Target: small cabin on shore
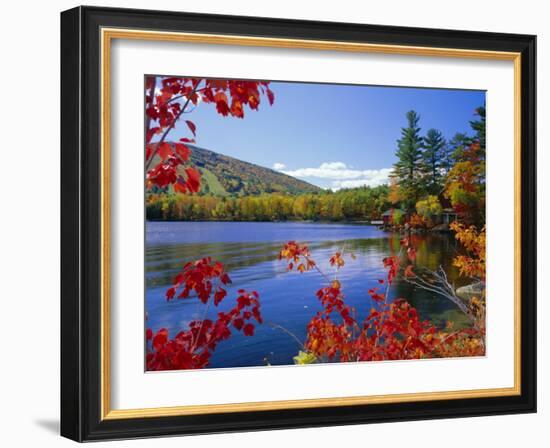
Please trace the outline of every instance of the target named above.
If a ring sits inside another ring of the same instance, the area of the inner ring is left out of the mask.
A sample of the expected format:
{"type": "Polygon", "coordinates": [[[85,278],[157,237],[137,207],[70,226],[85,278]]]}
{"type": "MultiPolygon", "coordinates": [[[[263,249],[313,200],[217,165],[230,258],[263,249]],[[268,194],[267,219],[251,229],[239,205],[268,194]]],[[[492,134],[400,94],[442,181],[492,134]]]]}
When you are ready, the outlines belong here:
{"type": "Polygon", "coordinates": [[[435,220],[437,224],[449,224],[454,221],[458,220],[458,215],[454,209],[450,208],[445,208],[447,209],[443,209],[442,213],[438,215],[437,215],[435,220]]]}
{"type": "Polygon", "coordinates": [[[384,226],[387,226],[391,224],[391,218],[393,213],[393,209],[388,209],[390,210],[386,210],[381,216],[382,220],[384,226]]]}

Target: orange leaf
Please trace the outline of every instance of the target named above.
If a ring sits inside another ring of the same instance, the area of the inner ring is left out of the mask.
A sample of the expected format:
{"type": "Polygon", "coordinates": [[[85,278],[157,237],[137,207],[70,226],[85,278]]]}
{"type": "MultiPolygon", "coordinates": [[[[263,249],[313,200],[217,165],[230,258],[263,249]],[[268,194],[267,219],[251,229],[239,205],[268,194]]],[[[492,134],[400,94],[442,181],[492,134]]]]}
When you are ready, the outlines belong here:
{"type": "Polygon", "coordinates": [[[234,99],[231,106],[231,110],[230,111],[233,116],[238,118],[242,118],[244,117],[244,113],[242,105],[243,104],[239,101],[234,99]]]}
{"type": "Polygon", "coordinates": [[[405,268],[404,273],[405,277],[415,277],[416,275],[413,270],[413,265],[409,265],[405,268]]]}
{"type": "Polygon", "coordinates": [[[214,97],[215,103],[216,101],[216,106],[217,112],[224,116],[227,116],[229,112],[228,102],[227,95],[223,92],[218,92],[214,97]]]}

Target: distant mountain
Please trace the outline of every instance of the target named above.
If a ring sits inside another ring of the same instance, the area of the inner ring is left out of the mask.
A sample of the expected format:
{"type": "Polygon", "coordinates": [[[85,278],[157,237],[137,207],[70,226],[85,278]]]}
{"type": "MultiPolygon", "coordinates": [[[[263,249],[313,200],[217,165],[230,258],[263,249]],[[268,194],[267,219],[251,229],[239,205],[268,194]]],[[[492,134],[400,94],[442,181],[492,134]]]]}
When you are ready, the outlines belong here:
{"type": "Polygon", "coordinates": [[[322,191],[319,187],[271,169],[247,162],[192,145],[187,144],[192,151],[190,162],[201,171],[201,192],[222,196],[233,195],[243,196],[248,195],[257,195],[263,193],[288,193],[295,194],[322,191]]]}

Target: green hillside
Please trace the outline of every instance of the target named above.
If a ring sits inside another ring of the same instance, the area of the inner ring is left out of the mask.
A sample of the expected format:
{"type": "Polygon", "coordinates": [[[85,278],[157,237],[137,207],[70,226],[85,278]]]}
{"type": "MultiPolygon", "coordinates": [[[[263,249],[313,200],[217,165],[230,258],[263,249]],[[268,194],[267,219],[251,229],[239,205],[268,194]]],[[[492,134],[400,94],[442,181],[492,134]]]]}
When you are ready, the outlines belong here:
{"type": "Polygon", "coordinates": [[[276,171],[192,145],[188,145],[192,151],[190,162],[201,172],[201,193],[222,196],[242,196],[257,195],[265,193],[289,193],[293,194],[310,193],[321,191],[319,187],[276,171]]]}

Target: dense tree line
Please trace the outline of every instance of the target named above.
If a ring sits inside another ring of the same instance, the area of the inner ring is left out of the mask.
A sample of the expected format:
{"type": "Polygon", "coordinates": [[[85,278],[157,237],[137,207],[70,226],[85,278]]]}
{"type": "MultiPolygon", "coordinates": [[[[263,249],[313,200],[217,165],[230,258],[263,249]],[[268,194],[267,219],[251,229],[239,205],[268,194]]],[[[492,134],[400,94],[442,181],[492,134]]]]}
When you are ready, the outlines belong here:
{"type": "Polygon", "coordinates": [[[147,219],[152,220],[243,221],[273,221],[296,220],[329,221],[361,221],[379,218],[382,213],[390,207],[388,197],[389,189],[386,185],[372,188],[368,187],[341,190],[336,192],[327,191],[294,195],[277,193],[252,196],[228,196],[165,194],[148,194],[146,206],[147,219]]]}
{"type": "Polygon", "coordinates": [[[431,218],[446,207],[452,207],[465,222],[483,225],[485,215],[485,185],[486,119],[485,107],[478,107],[475,112],[475,119],[470,122],[472,134],[456,133],[450,140],[446,140],[442,133],[436,129],[429,129],[423,136],[420,124],[420,116],[413,110],[406,113],[407,126],[401,129],[401,137],[397,142],[396,156],[398,161],[394,164],[391,180],[390,202],[398,209],[397,214],[400,221],[410,222],[416,213],[425,218],[431,218]]]}
{"type": "Polygon", "coordinates": [[[420,124],[420,116],[413,110],[406,114],[407,125],[401,130],[401,137],[397,142],[396,154],[397,160],[394,164],[390,186],[369,187],[295,194],[279,192],[243,195],[239,194],[221,195],[209,191],[202,191],[197,194],[181,194],[164,191],[150,190],[146,199],[146,211],[148,220],[228,221],[273,221],[296,220],[323,221],[363,221],[379,219],[384,212],[391,208],[393,224],[429,225],[436,222],[436,217],[445,208],[452,207],[460,216],[463,221],[483,225],[485,209],[485,107],[479,107],[475,112],[476,118],[470,122],[472,135],[457,133],[448,141],[439,130],[431,128],[423,134],[420,124]]]}

